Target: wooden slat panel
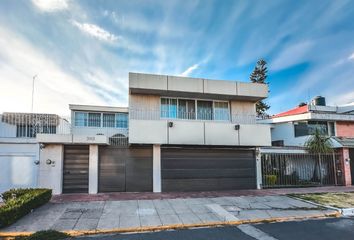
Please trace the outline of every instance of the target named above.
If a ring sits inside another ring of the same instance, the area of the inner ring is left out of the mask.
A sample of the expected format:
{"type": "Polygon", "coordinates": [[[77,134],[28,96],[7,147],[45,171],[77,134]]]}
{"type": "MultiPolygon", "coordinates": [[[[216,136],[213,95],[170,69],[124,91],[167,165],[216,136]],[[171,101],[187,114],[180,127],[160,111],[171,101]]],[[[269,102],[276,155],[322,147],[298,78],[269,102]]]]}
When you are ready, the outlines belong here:
{"type": "Polygon", "coordinates": [[[162,180],[162,191],[202,191],[221,190],[250,189],[256,187],[256,175],[254,151],[248,150],[227,149],[181,148],[161,148],[162,180]]]}
{"type": "Polygon", "coordinates": [[[63,193],[88,193],[88,188],[89,154],[89,146],[85,145],[64,145],[64,156],[63,179],[63,193]]]}

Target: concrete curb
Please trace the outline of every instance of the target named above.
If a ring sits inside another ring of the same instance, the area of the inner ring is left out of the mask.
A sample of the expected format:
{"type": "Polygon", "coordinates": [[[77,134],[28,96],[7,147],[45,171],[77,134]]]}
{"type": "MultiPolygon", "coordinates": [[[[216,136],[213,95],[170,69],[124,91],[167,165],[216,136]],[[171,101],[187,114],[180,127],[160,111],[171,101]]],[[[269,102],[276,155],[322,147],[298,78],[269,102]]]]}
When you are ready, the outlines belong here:
{"type": "MultiPolygon", "coordinates": [[[[313,219],[318,219],[332,217],[339,217],[341,216],[340,212],[336,211],[329,213],[321,214],[304,216],[284,217],[269,218],[263,219],[243,220],[223,222],[212,222],[208,223],[188,224],[183,224],[160,226],[147,227],[129,228],[121,228],[102,230],[81,230],[77,231],[73,230],[63,232],[68,234],[74,237],[79,236],[99,234],[127,233],[150,232],[156,231],[171,230],[206,227],[231,226],[245,224],[267,223],[282,222],[298,220],[313,219]]],[[[15,237],[26,236],[33,234],[33,232],[0,232],[0,237],[11,239],[15,237]]]]}

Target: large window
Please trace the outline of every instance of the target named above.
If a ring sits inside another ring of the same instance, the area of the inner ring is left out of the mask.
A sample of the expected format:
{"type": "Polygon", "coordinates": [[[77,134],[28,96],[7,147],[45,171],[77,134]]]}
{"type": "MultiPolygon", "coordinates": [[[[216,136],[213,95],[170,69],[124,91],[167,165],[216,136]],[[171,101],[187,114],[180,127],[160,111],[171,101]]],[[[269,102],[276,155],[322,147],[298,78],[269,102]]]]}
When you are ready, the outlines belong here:
{"type": "Polygon", "coordinates": [[[37,134],[42,134],[46,133],[51,134],[55,134],[56,132],[56,126],[45,126],[37,125],[39,126],[32,125],[28,124],[30,125],[17,125],[16,128],[16,137],[25,137],[32,138],[36,137],[37,134]]]}
{"type": "Polygon", "coordinates": [[[327,122],[315,121],[309,121],[307,122],[298,122],[294,124],[295,137],[298,137],[310,135],[315,133],[316,129],[318,129],[322,135],[328,135],[328,126],[327,122]]]}
{"type": "Polygon", "coordinates": [[[229,108],[228,102],[214,102],[214,119],[217,120],[228,120],[230,119],[229,108]]]}
{"type": "Polygon", "coordinates": [[[116,128],[127,128],[128,126],[128,114],[126,113],[100,113],[80,112],[75,112],[74,117],[74,122],[75,126],[80,127],[95,127],[116,128]]]}
{"type": "Polygon", "coordinates": [[[165,98],[161,98],[161,103],[160,114],[161,118],[165,118],[176,119],[174,118],[183,119],[187,119],[210,120],[230,120],[229,106],[229,102],[223,101],[215,101],[199,100],[187,99],[165,98]]]}

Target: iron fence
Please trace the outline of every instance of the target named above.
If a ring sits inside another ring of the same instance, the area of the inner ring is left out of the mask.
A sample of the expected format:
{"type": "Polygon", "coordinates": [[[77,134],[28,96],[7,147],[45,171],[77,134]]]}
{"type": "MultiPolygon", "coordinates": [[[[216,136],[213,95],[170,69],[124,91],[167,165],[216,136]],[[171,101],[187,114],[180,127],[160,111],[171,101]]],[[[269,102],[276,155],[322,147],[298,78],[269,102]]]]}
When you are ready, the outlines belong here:
{"type": "Polygon", "coordinates": [[[113,146],[120,147],[126,148],[125,147],[129,146],[129,138],[124,136],[113,136],[109,138],[109,144],[113,146]]]}
{"type": "Polygon", "coordinates": [[[267,153],[263,153],[261,157],[262,179],[262,184],[263,188],[268,188],[306,186],[339,185],[341,180],[338,175],[338,164],[340,156],[339,154],[311,154],[305,153],[297,154],[267,153]]]}

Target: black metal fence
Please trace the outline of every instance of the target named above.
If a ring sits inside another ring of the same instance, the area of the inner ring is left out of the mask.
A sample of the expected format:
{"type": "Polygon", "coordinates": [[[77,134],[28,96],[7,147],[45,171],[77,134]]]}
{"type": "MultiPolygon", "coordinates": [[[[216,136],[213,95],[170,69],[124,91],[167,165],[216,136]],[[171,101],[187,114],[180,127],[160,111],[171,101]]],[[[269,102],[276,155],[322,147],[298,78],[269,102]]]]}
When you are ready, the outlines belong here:
{"type": "Polygon", "coordinates": [[[263,188],[268,188],[306,186],[338,185],[340,182],[338,174],[339,172],[337,167],[340,155],[338,154],[313,154],[303,153],[299,154],[267,153],[262,153],[261,159],[262,175],[262,184],[263,188]]]}

